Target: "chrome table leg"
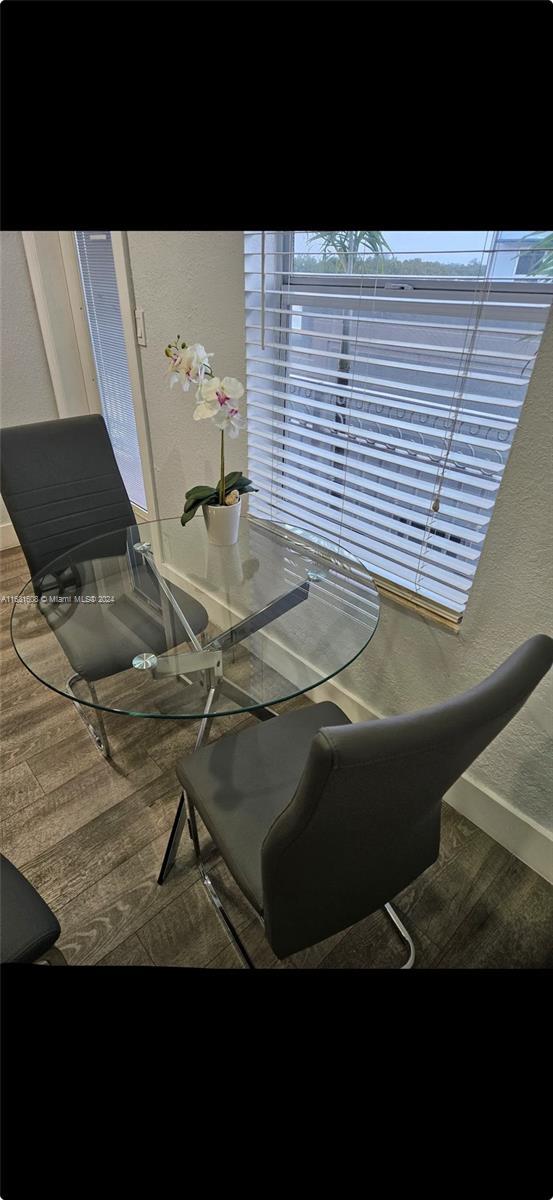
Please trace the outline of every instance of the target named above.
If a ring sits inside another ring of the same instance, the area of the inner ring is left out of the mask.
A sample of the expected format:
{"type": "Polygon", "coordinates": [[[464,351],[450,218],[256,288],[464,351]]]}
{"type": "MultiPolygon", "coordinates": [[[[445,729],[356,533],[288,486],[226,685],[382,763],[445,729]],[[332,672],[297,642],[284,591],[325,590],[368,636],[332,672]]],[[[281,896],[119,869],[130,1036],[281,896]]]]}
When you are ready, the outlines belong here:
{"type": "Polygon", "coordinates": [[[105,758],[109,760],[112,756],[101,710],[96,708],[96,718],[100,732],[99,735],[90,720],[83,710],[83,706],[74,691],[73,684],[78,680],[86,683],[91,695],[94,704],[98,704],[96,689],[92,683],[84,679],[79,674],[75,672],[65,684],[70,693],[75,707],[94,743],[105,758]]]}
{"type": "MultiPolygon", "coordinates": [[[[240,707],[243,712],[248,704],[254,705],[258,702],[247,691],[236,684],[223,675],[219,681],[219,686],[220,692],[236,702],[240,707]]],[[[255,708],[251,708],[251,715],[260,720],[267,720],[279,715],[276,710],[266,706],[262,706],[255,708]]]]}

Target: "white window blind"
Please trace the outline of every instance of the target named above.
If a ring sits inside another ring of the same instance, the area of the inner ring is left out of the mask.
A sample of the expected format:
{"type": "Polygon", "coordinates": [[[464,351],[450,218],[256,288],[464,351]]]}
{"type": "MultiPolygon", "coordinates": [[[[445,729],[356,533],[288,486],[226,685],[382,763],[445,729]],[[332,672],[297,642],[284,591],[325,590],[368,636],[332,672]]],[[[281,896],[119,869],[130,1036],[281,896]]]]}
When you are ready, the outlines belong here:
{"type": "Polygon", "coordinates": [[[144,509],[147,507],[121,314],[119,301],[110,231],[76,231],[75,236],[83,289],[103,414],[117,461],[131,502],[144,509]]]}
{"type": "Polygon", "coordinates": [[[395,250],[393,235],[385,235],[392,250],[342,253],[338,237],[335,254],[306,231],[252,231],[245,234],[246,314],[249,473],[260,490],[250,496],[250,511],[257,516],[299,528],[364,562],[374,576],[458,621],[465,609],[553,296],[553,278],[540,274],[540,262],[551,272],[551,257],[525,234],[486,233],[457,235],[464,249],[455,249],[455,235],[424,233],[424,248],[416,244],[419,234],[397,234],[408,250],[395,250]]]}

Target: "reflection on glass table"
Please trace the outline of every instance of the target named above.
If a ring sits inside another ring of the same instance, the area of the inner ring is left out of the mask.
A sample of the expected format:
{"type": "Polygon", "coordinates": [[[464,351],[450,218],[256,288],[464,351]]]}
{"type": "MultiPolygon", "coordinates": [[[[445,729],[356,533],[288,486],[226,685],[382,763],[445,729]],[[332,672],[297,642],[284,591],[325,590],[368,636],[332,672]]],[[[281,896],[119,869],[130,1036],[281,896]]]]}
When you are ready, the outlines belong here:
{"type": "Polygon", "coordinates": [[[379,600],[373,584],[360,563],[345,563],[328,546],[312,544],[298,534],[246,516],[242,519],[238,544],[221,548],[208,543],[203,522],[198,519],[183,529],[178,518],[137,525],[97,537],[63,554],[28,582],[14,605],[11,626],[13,644],[22,662],[39,681],[75,702],[99,748],[109,758],[110,752],[102,711],[161,719],[201,719],[198,746],[204,736],[207,718],[252,710],[261,720],[274,715],[271,706],[320,685],[346,667],[367,646],[378,622],[379,600]]]}

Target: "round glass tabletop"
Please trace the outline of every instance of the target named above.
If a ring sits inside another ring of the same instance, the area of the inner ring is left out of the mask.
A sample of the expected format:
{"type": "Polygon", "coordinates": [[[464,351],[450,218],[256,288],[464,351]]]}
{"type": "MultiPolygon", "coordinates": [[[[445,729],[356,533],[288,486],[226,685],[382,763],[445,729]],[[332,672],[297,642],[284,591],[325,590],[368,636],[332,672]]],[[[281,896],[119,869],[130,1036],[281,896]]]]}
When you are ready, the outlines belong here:
{"type": "Polygon", "coordinates": [[[378,623],[379,601],[375,587],[361,564],[342,561],[329,546],[312,544],[304,535],[247,517],[241,519],[239,542],[232,547],[210,545],[201,514],[183,529],[178,518],[140,524],[97,537],[66,552],[33,577],[18,596],[11,615],[12,640],[18,656],[33,675],[51,689],[90,707],[136,716],[172,719],[224,715],[267,707],[316,687],[351,663],[367,645],[378,623]]]}

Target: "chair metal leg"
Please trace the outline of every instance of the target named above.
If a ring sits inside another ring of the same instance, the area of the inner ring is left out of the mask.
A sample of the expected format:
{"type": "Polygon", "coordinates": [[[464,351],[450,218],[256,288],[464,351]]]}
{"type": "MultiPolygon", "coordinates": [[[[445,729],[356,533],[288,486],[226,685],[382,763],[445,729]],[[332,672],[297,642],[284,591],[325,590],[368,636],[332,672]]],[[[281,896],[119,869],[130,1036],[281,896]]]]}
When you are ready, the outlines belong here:
{"type": "Polygon", "coordinates": [[[183,799],[186,803],[188,816],[188,827],[190,836],[193,843],[197,866],[201,863],[201,852],[194,805],[191,801],[186,792],[183,791],[183,799]]]}
{"type": "MultiPolygon", "coordinates": [[[[213,883],[204,865],[202,860],[194,806],[190,798],[186,796],[188,810],[189,827],[194,847],[197,865],[209,898],[219,917],[225,929],[230,936],[237,951],[245,966],[249,969],[255,969],[254,964],[250,957],[225,909],[213,883]]],[[[183,792],[183,801],[185,796],[183,792]]]]}
{"type": "Polygon", "coordinates": [[[163,884],[174,862],[182,834],[185,822],[188,821],[189,832],[193,843],[196,861],[201,879],[205,887],[209,898],[246,967],[254,970],[254,965],[223,905],[214,885],[202,861],[200,845],[194,806],[183,789],[179,803],[158,879],[158,884],[163,884]]]}
{"type": "MultiPolygon", "coordinates": [[[[180,799],[172,829],[170,834],[158,879],[158,884],[163,884],[170,870],[174,863],[180,842],[186,819],[185,797],[184,790],[180,799]]],[[[205,738],[208,725],[208,716],[215,694],[216,688],[211,686],[207,698],[203,716],[199,728],[195,746],[195,751],[200,748],[205,738]]],[[[189,821],[189,827],[190,837],[194,840],[192,829],[189,821]]]]}
{"type": "Polygon", "coordinates": [[[187,817],[186,808],[185,793],[183,792],[181,796],[165,852],[157,883],[161,885],[163,884],[174,863],[180,842],[185,822],[187,817]]]}
{"type": "Polygon", "coordinates": [[[207,892],[209,898],[216,911],[218,916],[227,932],[230,936],[235,947],[246,968],[251,969],[255,969],[254,964],[249,955],[236,930],[224,908],[220,898],[214,886],[210,877],[201,862],[198,864],[201,877],[207,892]]]}
{"type": "Polygon", "coordinates": [[[401,969],[408,969],[412,968],[415,961],[415,947],[412,938],[403,924],[398,915],[390,903],[386,903],[384,909],[397,929],[402,939],[409,948],[410,953],[407,961],[402,965],[401,969]]]}
{"type": "Polygon", "coordinates": [[[66,685],[73,699],[74,705],[88,732],[98,749],[106,759],[110,760],[112,756],[101,710],[96,708],[96,718],[100,732],[97,732],[74,691],[73,685],[78,681],[85,682],[89,690],[93,703],[98,704],[97,693],[94,684],[84,679],[76,672],[71,676],[66,685]]]}
{"type": "Polygon", "coordinates": [[[66,959],[61,951],[56,946],[52,946],[41,958],[37,960],[35,965],[68,966],[68,964],[66,959]]]}

